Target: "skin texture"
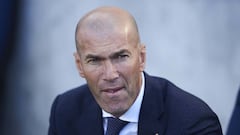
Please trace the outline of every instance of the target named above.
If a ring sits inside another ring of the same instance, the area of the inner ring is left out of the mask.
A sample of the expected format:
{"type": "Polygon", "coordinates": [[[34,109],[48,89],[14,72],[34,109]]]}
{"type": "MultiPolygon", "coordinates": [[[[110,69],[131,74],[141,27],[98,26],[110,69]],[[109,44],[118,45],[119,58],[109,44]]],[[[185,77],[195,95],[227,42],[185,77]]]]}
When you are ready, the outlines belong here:
{"type": "Polygon", "coordinates": [[[110,113],[116,117],[119,117],[127,111],[134,102],[139,93],[142,82],[141,78],[141,74],[144,69],[146,56],[145,46],[140,43],[140,40],[137,27],[134,18],[129,13],[121,9],[114,7],[101,7],[90,12],[83,17],[78,23],[75,36],[77,52],[74,54],[76,63],[80,76],[86,79],[91,92],[97,102],[103,110],[110,113]]]}

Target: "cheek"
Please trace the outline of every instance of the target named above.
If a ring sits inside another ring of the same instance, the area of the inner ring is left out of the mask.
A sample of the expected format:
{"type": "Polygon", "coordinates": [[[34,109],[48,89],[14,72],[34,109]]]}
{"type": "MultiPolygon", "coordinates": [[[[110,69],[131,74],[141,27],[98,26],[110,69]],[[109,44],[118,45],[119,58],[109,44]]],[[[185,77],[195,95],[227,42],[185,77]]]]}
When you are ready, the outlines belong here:
{"type": "Polygon", "coordinates": [[[139,75],[141,75],[140,72],[140,67],[137,62],[133,63],[128,63],[121,66],[119,67],[121,68],[117,68],[120,70],[118,70],[122,77],[123,77],[129,88],[129,90],[134,89],[133,87],[136,87],[138,85],[139,75]]]}
{"type": "Polygon", "coordinates": [[[98,70],[97,69],[93,70],[88,68],[89,69],[84,71],[85,78],[89,86],[90,87],[95,90],[97,89],[97,85],[99,82],[98,83],[100,75],[101,72],[98,70]]]}
{"type": "Polygon", "coordinates": [[[97,65],[84,65],[83,68],[84,75],[86,76],[86,79],[95,80],[93,79],[99,78],[97,77],[101,74],[102,70],[102,67],[97,65]]]}
{"type": "Polygon", "coordinates": [[[118,65],[118,67],[117,67],[119,72],[126,74],[128,76],[133,75],[131,74],[139,73],[140,70],[141,72],[141,67],[139,61],[137,60],[131,60],[127,61],[118,65]]]}

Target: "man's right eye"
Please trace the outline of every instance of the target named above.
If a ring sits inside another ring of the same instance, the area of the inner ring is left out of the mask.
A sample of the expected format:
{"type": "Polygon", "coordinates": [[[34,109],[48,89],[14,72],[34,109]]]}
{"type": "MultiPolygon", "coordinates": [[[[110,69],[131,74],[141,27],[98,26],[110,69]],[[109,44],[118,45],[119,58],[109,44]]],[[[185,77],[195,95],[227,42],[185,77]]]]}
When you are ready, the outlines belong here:
{"type": "Polygon", "coordinates": [[[98,64],[100,61],[100,59],[96,58],[90,58],[92,59],[88,59],[87,62],[89,64],[98,64]]]}

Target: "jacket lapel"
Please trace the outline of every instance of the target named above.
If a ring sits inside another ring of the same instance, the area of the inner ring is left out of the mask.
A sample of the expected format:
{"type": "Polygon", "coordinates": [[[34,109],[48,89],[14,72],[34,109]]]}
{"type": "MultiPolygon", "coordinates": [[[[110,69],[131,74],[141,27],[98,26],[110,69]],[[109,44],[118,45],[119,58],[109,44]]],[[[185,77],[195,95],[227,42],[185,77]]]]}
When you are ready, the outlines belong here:
{"type": "Polygon", "coordinates": [[[145,73],[145,88],[144,95],[141,108],[140,111],[139,121],[138,128],[138,135],[157,135],[155,134],[161,135],[165,134],[164,131],[165,133],[167,122],[167,115],[168,114],[164,113],[164,94],[163,89],[158,86],[161,84],[155,85],[158,84],[154,82],[155,80],[153,79],[145,73]]]}
{"type": "Polygon", "coordinates": [[[84,107],[84,112],[81,114],[78,115],[80,116],[75,119],[76,125],[75,129],[77,129],[77,132],[76,130],[77,135],[102,135],[104,134],[103,125],[103,121],[101,108],[99,106],[95,101],[92,97],[92,99],[90,99],[88,105],[84,107]]]}
{"type": "MultiPolygon", "coordinates": [[[[88,123],[86,123],[86,128],[82,130],[86,130],[85,131],[84,135],[86,134],[87,135],[103,135],[104,131],[103,130],[103,125],[102,112],[99,106],[98,106],[94,108],[92,108],[92,110],[86,115],[86,119],[88,119],[88,123]]],[[[83,134],[82,132],[81,134],[83,134]]]]}

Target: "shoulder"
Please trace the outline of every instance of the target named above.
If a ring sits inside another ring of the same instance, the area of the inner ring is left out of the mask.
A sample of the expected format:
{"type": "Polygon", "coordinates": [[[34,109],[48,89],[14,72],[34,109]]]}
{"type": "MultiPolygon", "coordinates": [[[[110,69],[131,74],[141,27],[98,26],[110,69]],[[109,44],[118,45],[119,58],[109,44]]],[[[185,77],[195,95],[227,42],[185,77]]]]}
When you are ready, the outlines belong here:
{"type": "Polygon", "coordinates": [[[96,105],[95,104],[95,101],[87,85],[82,85],[82,86],[69,90],[57,96],[54,101],[53,106],[58,111],[56,112],[67,113],[79,113],[79,111],[81,112],[85,106],[89,106],[92,104],[96,105]]]}
{"type": "Polygon", "coordinates": [[[183,90],[168,80],[163,78],[151,76],[147,75],[146,80],[146,89],[150,89],[154,91],[153,93],[156,95],[160,96],[160,94],[162,99],[161,99],[163,103],[168,105],[168,107],[179,110],[183,110],[184,111],[188,108],[193,111],[194,110],[199,110],[197,109],[204,110],[209,110],[211,111],[210,107],[201,99],[190,93],[184,90],[183,90]]]}
{"type": "Polygon", "coordinates": [[[84,101],[88,99],[91,95],[90,91],[87,85],[85,85],[87,84],[80,86],[67,91],[63,93],[58,96],[59,100],[63,102],[75,102],[79,100],[84,101]]]}
{"type": "Polygon", "coordinates": [[[87,96],[91,95],[90,91],[87,84],[84,84],[84,85],[68,90],[65,92],[61,94],[60,93],[61,98],[71,100],[75,100],[77,97],[77,99],[79,98],[83,99],[81,98],[87,96]]]}
{"type": "MultiPolygon", "coordinates": [[[[51,110],[50,119],[49,133],[56,134],[58,134],[54,132],[56,132],[64,134],[76,134],[77,132],[82,133],[83,133],[89,130],[90,129],[81,128],[88,124],[90,124],[89,119],[92,121],[92,120],[101,115],[101,110],[100,108],[95,101],[87,85],[84,85],[79,87],[72,89],[57,96],[53,103],[51,110]]],[[[96,121],[99,122],[100,120],[96,121]]]]}
{"type": "Polygon", "coordinates": [[[217,116],[213,110],[201,99],[190,93],[185,91],[178,87],[168,80],[163,78],[148,76],[145,78],[148,79],[147,84],[145,85],[150,85],[152,86],[147,86],[146,87],[150,88],[153,94],[151,95],[156,97],[152,98],[163,106],[163,109],[168,118],[169,126],[174,128],[178,127],[186,133],[197,133],[199,129],[200,130],[206,128],[205,132],[215,131],[220,133],[221,131],[221,127],[217,116]],[[161,97],[159,98],[157,100],[157,97],[161,97]]]}

